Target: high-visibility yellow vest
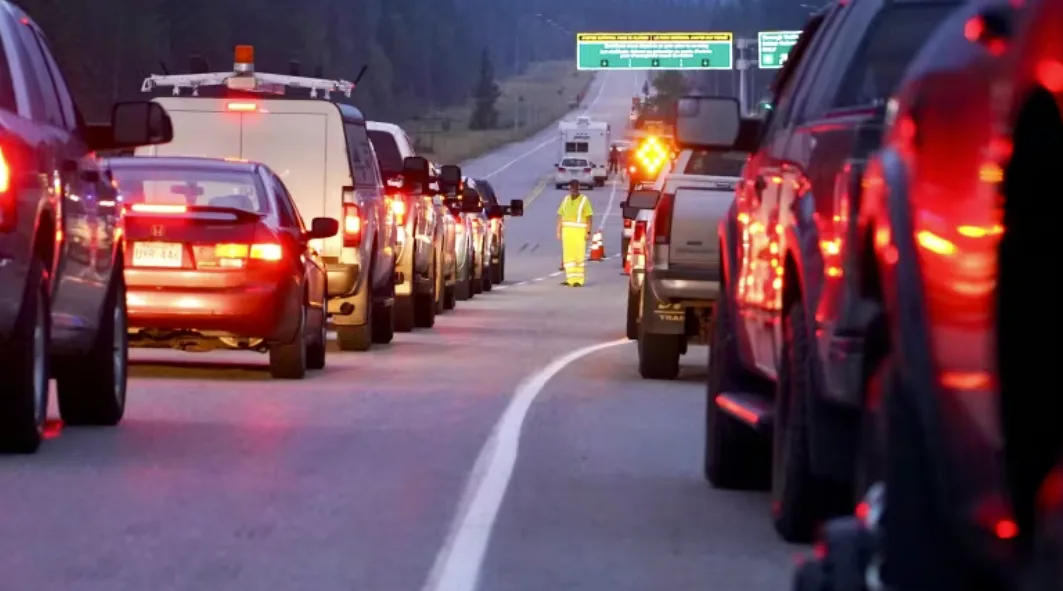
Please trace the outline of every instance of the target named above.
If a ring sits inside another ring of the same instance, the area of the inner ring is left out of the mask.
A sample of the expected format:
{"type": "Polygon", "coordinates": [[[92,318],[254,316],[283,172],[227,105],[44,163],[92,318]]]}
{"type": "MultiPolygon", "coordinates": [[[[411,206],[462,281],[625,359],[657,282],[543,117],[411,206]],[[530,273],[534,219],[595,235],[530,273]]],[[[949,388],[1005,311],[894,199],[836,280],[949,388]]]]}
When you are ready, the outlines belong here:
{"type": "Polygon", "coordinates": [[[563,228],[578,228],[587,229],[588,226],[587,221],[593,214],[593,210],[589,199],[585,195],[581,194],[575,198],[569,196],[564,199],[558,210],[558,214],[561,218],[563,228]]]}

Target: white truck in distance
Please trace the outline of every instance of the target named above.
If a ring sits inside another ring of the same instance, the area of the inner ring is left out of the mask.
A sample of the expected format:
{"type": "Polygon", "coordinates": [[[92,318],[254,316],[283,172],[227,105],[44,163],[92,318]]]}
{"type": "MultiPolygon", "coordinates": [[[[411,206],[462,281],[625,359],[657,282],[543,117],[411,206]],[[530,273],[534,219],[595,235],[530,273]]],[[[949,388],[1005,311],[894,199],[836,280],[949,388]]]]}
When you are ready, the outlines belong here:
{"type": "Polygon", "coordinates": [[[608,123],[601,121],[592,121],[589,117],[580,116],[573,120],[559,122],[562,143],[562,147],[559,162],[567,158],[586,158],[592,163],[593,175],[596,186],[603,186],[607,177],[608,156],[610,145],[610,127],[608,123]]]}

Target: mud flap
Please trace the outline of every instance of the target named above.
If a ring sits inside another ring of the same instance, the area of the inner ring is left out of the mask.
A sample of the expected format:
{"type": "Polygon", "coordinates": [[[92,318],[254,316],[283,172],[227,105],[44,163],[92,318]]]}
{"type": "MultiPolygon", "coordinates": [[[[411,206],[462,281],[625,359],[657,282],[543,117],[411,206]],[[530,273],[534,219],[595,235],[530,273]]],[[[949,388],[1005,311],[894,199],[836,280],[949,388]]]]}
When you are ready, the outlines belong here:
{"type": "Polygon", "coordinates": [[[643,331],[650,334],[671,335],[686,335],[686,312],[683,304],[677,303],[660,302],[648,287],[644,286],[643,308],[641,322],[643,331]]]}

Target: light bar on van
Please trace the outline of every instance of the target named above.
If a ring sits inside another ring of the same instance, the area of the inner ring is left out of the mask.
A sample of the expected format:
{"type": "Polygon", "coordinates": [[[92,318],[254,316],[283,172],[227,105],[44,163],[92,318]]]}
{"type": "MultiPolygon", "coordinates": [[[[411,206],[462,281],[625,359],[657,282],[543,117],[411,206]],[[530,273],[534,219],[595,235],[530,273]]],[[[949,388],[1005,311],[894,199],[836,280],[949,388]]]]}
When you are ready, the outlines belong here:
{"type": "Polygon", "coordinates": [[[227,105],[227,109],[230,111],[241,112],[254,112],[258,110],[258,106],[254,103],[240,102],[229,102],[227,105]]]}
{"type": "Polygon", "coordinates": [[[234,51],[234,72],[247,73],[254,73],[254,47],[249,45],[236,45],[234,51]]]}

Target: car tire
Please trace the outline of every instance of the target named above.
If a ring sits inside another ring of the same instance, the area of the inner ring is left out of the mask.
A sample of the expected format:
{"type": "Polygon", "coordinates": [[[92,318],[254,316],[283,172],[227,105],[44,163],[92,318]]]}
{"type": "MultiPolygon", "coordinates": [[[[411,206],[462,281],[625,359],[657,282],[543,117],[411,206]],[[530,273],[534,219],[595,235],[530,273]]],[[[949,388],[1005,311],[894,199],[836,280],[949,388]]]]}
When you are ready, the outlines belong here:
{"type": "Polygon", "coordinates": [[[706,384],[706,402],[703,467],[704,476],[715,488],[737,490],[766,489],[770,479],[770,446],[767,439],[719,408],[716,402],[717,394],[728,392],[758,392],[765,389],[760,379],[745,371],[738,356],[738,345],[733,324],[733,317],[728,309],[726,295],[717,301],[715,313],[716,317],[709,354],[706,384]]]}
{"type": "Polygon", "coordinates": [[[323,308],[314,316],[319,316],[320,320],[315,323],[314,338],[307,344],[306,361],[308,369],[319,370],[324,369],[326,362],[328,337],[327,334],[327,314],[323,308]]]}
{"type": "Polygon", "coordinates": [[[504,282],[505,280],[506,256],[506,251],[503,246],[500,257],[499,272],[499,283],[504,282]]]}
{"type": "Polygon", "coordinates": [[[558,190],[560,190],[564,188],[564,185],[562,184],[555,184],[555,188],[558,190]]]}
{"type": "Polygon", "coordinates": [[[680,340],[683,335],[665,335],[645,333],[640,327],[637,343],[640,376],[645,379],[660,380],[673,380],[678,377],[680,368],[679,362],[681,354],[680,340]]]}
{"type": "Polygon", "coordinates": [[[110,287],[106,295],[97,333],[90,349],[85,355],[64,359],[56,364],[56,376],[57,396],[60,415],[64,423],[71,426],[115,426],[123,419],[126,404],[128,361],[128,337],[125,282],[122,266],[114,266],[110,287]]]}
{"type": "Polygon", "coordinates": [[[629,340],[638,340],[639,316],[639,307],[640,299],[636,293],[629,289],[627,299],[626,326],[626,335],[629,340]]]}
{"type": "Polygon", "coordinates": [[[492,265],[491,270],[491,282],[496,285],[500,285],[503,281],[503,265],[504,263],[503,254],[500,254],[498,262],[492,265]]]}
{"type": "Polygon", "coordinates": [[[445,309],[450,310],[456,309],[458,283],[444,288],[444,305],[445,309]]]}
{"type": "Polygon", "coordinates": [[[780,536],[788,542],[807,542],[813,539],[818,523],[833,495],[826,483],[812,473],[809,431],[809,414],[813,385],[810,358],[812,352],[807,331],[807,322],[802,301],[798,299],[784,315],[784,336],[775,404],[772,450],[771,503],[774,527],[780,536]]]}
{"type": "Polygon", "coordinates": [[[306,326],[309,321],[307,306],[304,302],[301,311],[301,316],[299,326],[295,336],[291,342],[272,345],[269,348],[269,369],[272,379],[300,380],[305,378],[308,366],[306,326]]]}
{"type": "Polygon", "coordinates": [[[372,326],[370,336],[373,344],[385,345],[389,344],[393,341],[395,332],[394,306],[392,302],[375,302],[371,310],[372,322],[372,326]]]}
{"type": "Polygon", "coordinates": [[[48,295],[48,277],[41,262],[35,259],[31,262],[21,305],[9,340],[0,347],[0,373],[7,383],[4,396],[0,396],[0,452],[29,454],[37,451],[42,441],[47,416],[49,396],[50,309],[48,295]]]}
{"type": "Polygon", "coordinates": [[[412,299],[413,303],[413,309],[414,325],[419,328],[431,328],[435,325],[436,307],[436,303],[438,298],[437,289],[437,276],[435,260],[430,263],[430,275],[429,280],[431,284],[431,290],[427,293],[415,294],[412,299]]]}
{"type": "Polygon", "coordinates": [[[488,292],[492,291],[493,287],[492,279],[494,272],[494,265],[489,265],[484,268],[482,276],[482,292],[488,292]]]}
{"type": "Polygon", "coordinates": [[[397,296],[394,301],[394,331],[403,333],[410,332],[415,328],[415,295],[397,296]]]}

